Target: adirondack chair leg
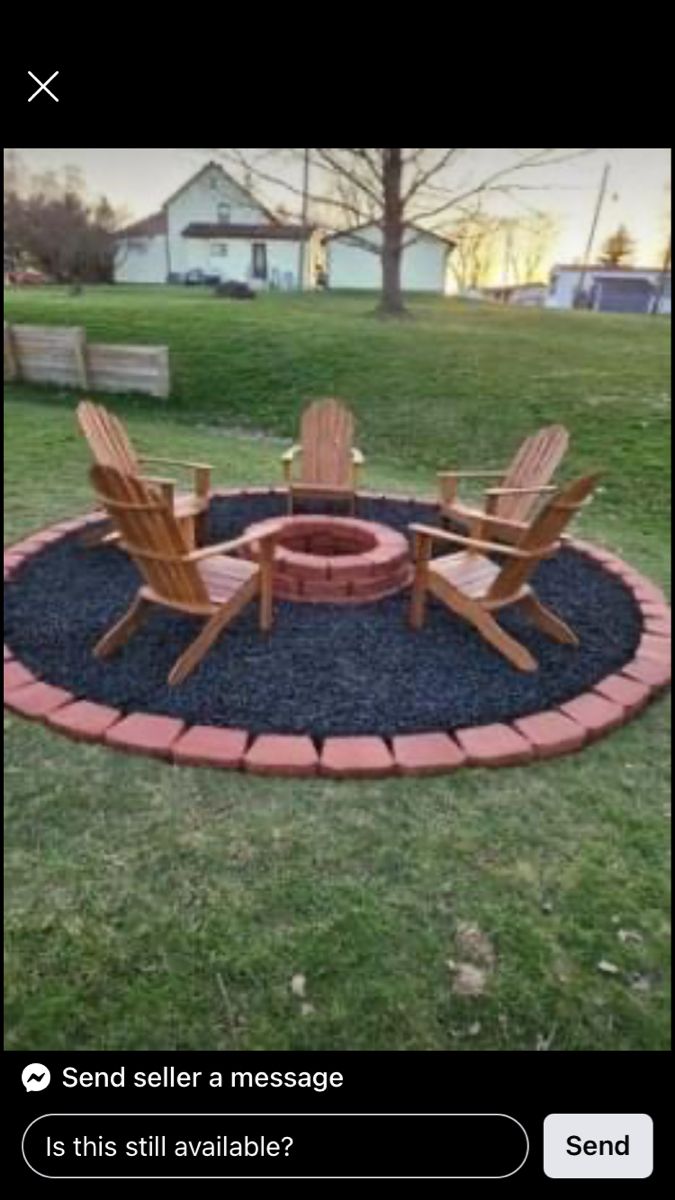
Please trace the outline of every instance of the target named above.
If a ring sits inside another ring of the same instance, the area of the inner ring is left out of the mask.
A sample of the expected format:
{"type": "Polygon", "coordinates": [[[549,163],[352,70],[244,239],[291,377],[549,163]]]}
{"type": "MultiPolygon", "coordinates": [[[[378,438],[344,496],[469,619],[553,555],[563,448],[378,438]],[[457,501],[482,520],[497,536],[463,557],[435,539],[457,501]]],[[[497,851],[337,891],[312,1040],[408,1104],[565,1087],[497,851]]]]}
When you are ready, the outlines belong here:
{"type": "Polygon", "coordinates": [[[261,545],[260,565],[260,594],[259,625],[261,632],[269,632],[273,622],[273,567],[274,547],[268,542],[261,545]]]}
{"type": "Polygon", "coordinates": [[[220,607],[214,615],[209,619],[199,635],[176,661],[168,677],[169,686],[174,686],[184,681],[200,662],[223,630],[252,598],[257,588],[257,580],[255,585],[241,590],[230,600],[220,607]]]}
{"type": "Polygon", "coordinates": [[[478,606],[471,605],[462,615],[473,624],[483,638],[502,654],[513,665],[520,670],[530,672],[538,669],[538,662],[525,647],[505,631],[491,615],[478,606]]]}
{"type": "Polygon", "coordinates": [[[208,535],[208,508],[194,516],[194,541],[196,547],[201,547],[206,544],[208,535]]]}
{"type": "Polygon", "coordinates": [[[521,601],[521,608],[534,624],[555,641],[566,644],[579,645],[579,639],[572,629],[554,613],[540,602],[536,596],[530,594],[521,601]]]}
{"type": "Polygon", "coordinates": [[[427,600],[426,573],[421,571],[417,571],[414,578],[411,599],[409,614],[409,624],[414,629],[419,629],[423,627],[426,615],[427,600]]]}
{"type": "Polygon", "coordinates": [[[428,579],[428,566],[431,554],[431,538],[415,535],[414,551],[415,567],[409,615],[410,626],[414,629],[419,629],[423,626],[426,614],[428,579]]]}
{"type": "Polygon", "coordinates": [[[93,652],[97,658],[105,658],[111,655],[133,635],[148,617],[152,605],[141,596],[137,595],[131,607],[122,619],[111,628],[96,645],[93,652]]]}
{"type": "Polygon", "coordinates": [[[489,541],[489,531],[485,531],[485,522],[480,516],[470,521],[468,529],[468,536],[475,539],[480,540],[486,537],[489,541]]]}
{"type": "Polygon", "coordinates": [[[478,603],[457,590],[447,580],[432,579],[432,591],[454,614],[470,623],[480,634],[487,641],[518,669],[525,671],[535,671],[538,667],[537,661],[525,647],[503,629],[492,615],[478,603]]]}

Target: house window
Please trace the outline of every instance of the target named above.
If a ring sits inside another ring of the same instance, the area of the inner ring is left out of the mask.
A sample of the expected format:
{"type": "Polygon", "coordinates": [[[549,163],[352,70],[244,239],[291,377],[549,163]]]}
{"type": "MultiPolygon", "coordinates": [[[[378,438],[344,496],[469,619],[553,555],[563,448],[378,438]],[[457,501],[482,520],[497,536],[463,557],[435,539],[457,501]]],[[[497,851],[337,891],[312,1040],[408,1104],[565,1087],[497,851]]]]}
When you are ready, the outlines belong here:
{"type": "Polygon", "coordinates": [[[228,253],[228,243],[211,243],[211,253],[212,257],[225,257],[228,253]]]}
{"type": "Polygon", "coordinates": [[[220,223],[229,224],[231,217],[231,207],[229,203],[225,202],[219,202],[217,205],[217,218],[220,223]]]}
{"type": "Polygon", "coordinates": [[[252,278],[264,280],[267,279],[267,248],[265,243],[252,243],[252,278]]]}

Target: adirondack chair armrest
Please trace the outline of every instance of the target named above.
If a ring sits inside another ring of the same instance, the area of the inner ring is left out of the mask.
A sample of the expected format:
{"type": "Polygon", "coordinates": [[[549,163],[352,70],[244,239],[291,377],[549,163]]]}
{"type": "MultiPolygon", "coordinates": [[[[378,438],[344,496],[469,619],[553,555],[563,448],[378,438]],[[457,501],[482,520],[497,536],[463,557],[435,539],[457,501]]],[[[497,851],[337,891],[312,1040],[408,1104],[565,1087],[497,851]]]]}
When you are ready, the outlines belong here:
{"type": "Polygon", "coordinates": [[[491,497],[528,495],[550,493],[560,490],[556,485],[543,485],[541,486],[517,487],[500,487],[490,488],[485,490],[485,496],[491,497]]]}
{"type": "Polygon", "coordinates": [[[143,455],[145,456],[140,456],[140,461],[144,462],[153,463],[176,466],[182,466],[190,469],[213,470],[212,464],[178,459],[143,455]]]}
{"type": "Polygon", "coordinates": [[[488,533],[490,525],[492,525],[499,530],[509,526],[516,534],[519,531],[523,532],[527,527],[527,522],[516,520],[499,515],[493,514],[486,509],[476,508],[463,504],[461,505],[461,517],[463,522],[474,520],[484,525],[488,526],[488,533]]]}
{"type": "Polygon", "coordinates": [[[453,533],[434,527],[418,524],[412,524],[408,527],[412,533],[419,536],[445,542],[467,546],[473,549],[487,553],[494,553],[520,559],[527,559],[533,556],[529,553],[509,545],[507,546],[453,533]]]}
{"type": "Polygon", "coordinates": [[[194,562],[216,555],[225,555],[248,545],[254,545],[258,543],[264,546],[270,543],[273,545],[281,529],[281,525],[262,534],[249,533],[229,541],[215,544],[190,552],[186,557],[187,561],[194,562]]]}
{"type": "Polygon", "coordinates": [[[506,468],[494,469],[484,470],[480,469],[474,470],[462,470],[437,472],[437,476],[440,480],[447,479],[475,478],[488,477],[503,477],[505,473],[506,468]]]}
{"type": "Polygon", "coordinates": [[[290,488],[292,482],[293,466],[296,457],[302,453],[302,446],[299,444],[294,444],[281,455],[281,459],[284,481],[290,488]]]}
{"type": "Polygon", "coordinates": [[[207,497],[210,490],[210,478],[213,468],[211,464],[196,462],[188,460],[150,456],[140,456],[140,462],[145,463],[181,467],[190,470],[194,473],[194,487],[197,495],[207,497]]]}
{"type": "Polygon", "coordinates": [[[463,479],[497,478],[502,479],[506,470],[489,469],[485,470],[479,469],[477,470],[463,470],[438,472],[437,476],[439,483],[442,502],[450,505],[456,498],[459,482],[463,479]]]}

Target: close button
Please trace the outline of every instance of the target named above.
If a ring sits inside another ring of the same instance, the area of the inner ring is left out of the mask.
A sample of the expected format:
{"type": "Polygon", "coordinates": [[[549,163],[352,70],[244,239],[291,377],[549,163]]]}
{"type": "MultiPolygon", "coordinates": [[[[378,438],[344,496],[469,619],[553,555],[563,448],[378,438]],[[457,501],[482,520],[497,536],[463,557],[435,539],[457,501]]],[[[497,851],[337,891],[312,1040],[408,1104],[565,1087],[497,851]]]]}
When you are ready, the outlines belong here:
{"type": "Polygon", "coordinates": [[[549,1114],[544,1120],[544,1173],[551,1178],[585,1178],[596,1179],[645,1178],[651,1175],[653,1168],[653,1120],[648,1114],[565,1114],[549,1114]]]}

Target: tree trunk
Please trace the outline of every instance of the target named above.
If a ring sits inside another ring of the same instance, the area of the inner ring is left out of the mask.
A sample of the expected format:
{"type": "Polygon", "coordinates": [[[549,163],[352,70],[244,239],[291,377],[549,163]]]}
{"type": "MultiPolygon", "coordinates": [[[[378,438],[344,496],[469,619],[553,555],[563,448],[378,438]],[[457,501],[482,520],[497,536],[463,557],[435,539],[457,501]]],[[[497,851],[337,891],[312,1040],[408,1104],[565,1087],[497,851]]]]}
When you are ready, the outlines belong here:
{"type": "Polygon", "coordinates": [[[398,316],[407,315],[403,302],[401,291],[401,268],[403,235],[402,188],[402,149],[385,149],[383,153],[383,188],[384,206],[382,226],[382,291],[378,313],[387,316],[398,316]]]}

